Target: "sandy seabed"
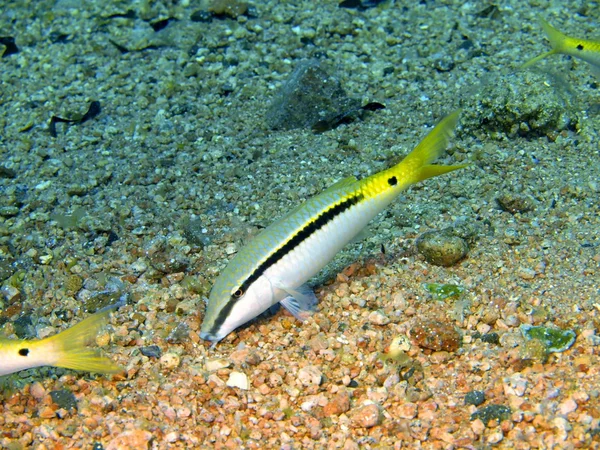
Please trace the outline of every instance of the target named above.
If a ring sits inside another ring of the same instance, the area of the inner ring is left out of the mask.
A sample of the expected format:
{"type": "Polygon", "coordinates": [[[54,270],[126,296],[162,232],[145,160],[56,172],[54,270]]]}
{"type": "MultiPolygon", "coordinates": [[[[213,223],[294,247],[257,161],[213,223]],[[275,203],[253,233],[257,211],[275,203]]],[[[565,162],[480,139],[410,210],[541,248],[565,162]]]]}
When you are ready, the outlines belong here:
{"type": "Polygon", "coordinates": [[[60,1],[4,1],[0,18],[0,36],[13,37],[19,52],[0,58],[0,218],[1,332],[12,337],[46,337],[79,321],[97,308],[124,298],[126,302],[97,340],[106,355],[125,368],[118,376],[98,376],[57,369],[33,369],[4,378],[0,409],[0,447],[9,449],[282,448],[467,448],[600,448],[599,351],[599,202],[600,82],[590,65],[558,54],[523,72],[520,63],[549,49],[537,19],[541,16],[568,35],[599,40],[600,9],[580,2],[502,2],[497,6],[452,1],[411,3],[398,1],[363,10],[340,8],[336,2],[260,2],[213,17],[206,2],[80,2],[60,1]],[[320,302],[316,314],[301,324],[283,310],[234,332],[212,349],[198,337],[206,296],[215,277],[248,239],[283,213],[347,175],[363,177],[389,166],[415,146],[439,118],[462,107],[461,125],[442,163],[473,162],[468,168],[423,183],[405,192],[373,225],[365,241],[350,246],[313,283],[320,302]],[[320,134],[304,129],[270,131],[264,120],[271,98],[300,60],[319,57],[352,98],[383,103],[387,108],[320,134]],[[415,240],[428,230],[468,228],[468,256],[449,268],[432,265],[415,249],[415,240]],[[552,352],[523,337],[521,325],[547,326],[576,332],[575,343],[565,352],[552,352]],[[55,123],[55,137],[49,131],[50,117],[81,118],[93,100],[101,103],[101,113],[80,123],[55,123]],[[463,286],[461,296],[437,299],[424,287],[430,282],[463,286]],[[402,361],[381,360],[393,342],[401,344],[402,361]]]}

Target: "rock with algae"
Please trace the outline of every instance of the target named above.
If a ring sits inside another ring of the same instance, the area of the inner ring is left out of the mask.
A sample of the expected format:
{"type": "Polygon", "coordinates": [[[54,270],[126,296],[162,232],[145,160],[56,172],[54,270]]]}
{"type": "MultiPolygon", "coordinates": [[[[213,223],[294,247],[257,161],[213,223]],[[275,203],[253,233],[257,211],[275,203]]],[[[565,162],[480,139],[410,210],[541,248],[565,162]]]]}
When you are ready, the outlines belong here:
{"type": "Polygon", "coordinates": [[[575,332],[571,330],[564,330],[559,328],[555,328],[540,326],[533,326],[525,324],[520,325],[521,332],[525,339],[530,340],[536,339],[542,343],[548,352],[564,352],[572,346],[576,338],[575,332]]]}
{"type": "Polygon", "coordinates": [[[458,285],[452,284],[428,283],[424,286],[432,295],[435,300],[440,300],[442,301],[451,298],[459,298],[465,290],[464,287],[458,285]]]}
{"type": "Polygon", "coordinates": [[[570,93],[566,83],[561,77],[530,70],[496,74],[486,84],[482,86],[480,91],[468,97],[470,105],[461,119],[465,129],[482,127],[494,132],[500,132],[511,136],[518,135],[530,137],[549,135],[574,126],[578,119],[569,101],[570,93]]]}

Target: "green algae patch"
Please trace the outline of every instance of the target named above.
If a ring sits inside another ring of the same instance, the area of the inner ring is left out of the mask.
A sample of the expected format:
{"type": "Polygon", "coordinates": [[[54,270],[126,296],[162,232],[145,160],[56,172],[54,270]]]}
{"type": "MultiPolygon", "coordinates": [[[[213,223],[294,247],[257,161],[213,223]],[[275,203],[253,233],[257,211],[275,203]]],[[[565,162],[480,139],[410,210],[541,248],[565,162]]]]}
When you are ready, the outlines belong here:
{"type": "Polygon", "coordinates": [[[541,326],[532,326],[524,324],[520,326],[520,328],[523,335],[527,340],[531,340],[535,339],[542,342],[548,352],[564,352],[572,346],[576,338],[575,332],[571,330],[563,330],[559,328],[553,328],[541,326]]]}
{"type": "Polygon", "coordinates": [[[425,286],[426,290],[431,293],[431,294],[435,300],[446,300],[450,298],[458,298],[465,292],[465,288],[461,286],[452,284],[427,283],[425,286]]]}

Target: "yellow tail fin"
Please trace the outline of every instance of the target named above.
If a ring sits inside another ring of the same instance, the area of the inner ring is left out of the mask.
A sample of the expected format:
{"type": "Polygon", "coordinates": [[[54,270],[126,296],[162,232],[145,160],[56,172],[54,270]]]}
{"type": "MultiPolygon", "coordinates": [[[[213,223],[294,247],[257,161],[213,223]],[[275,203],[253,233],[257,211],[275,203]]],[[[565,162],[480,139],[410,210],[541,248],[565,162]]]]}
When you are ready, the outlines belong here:
{"type": "Polygon", "coordinates": [[[456,126],[461,111],[457,110],[444,118],[438,124],[418,145],[412,152],[408,154],[400,164],[404,167],[407,173],[414,173],[414,179],[407,180],[409,185],[435,176],[444,174],[467,166],[469,164],[453,165],[447,166],[429,164],[433,161],[445,150],[456,126]]]}
{"type": "Polygon", "coordinates": [[[106,373],[117,373],[123,370],[109,359],[100,355],[98,350],[87,348],[94,343],[98,330],[106,324],[110,313],[115,308],[107,308],[92,315],[70,328],[48,338],[34,343],[42,351],[46,351],[53,360],[51,364],[58,367],[91,372],[106,373]]]}
{"type": "Polygon", "coordinates": [[[521,70],[531,66],[541,60],[551,55],[559,53],[563,51],[564,43],[566,39],[566,35],[565,35],[553,27],[546,21],[544,19],[540,19],[540,22],[552,47],[550,51],[546,52],[531,59],[524,63],[521,67],[521,70]]]}

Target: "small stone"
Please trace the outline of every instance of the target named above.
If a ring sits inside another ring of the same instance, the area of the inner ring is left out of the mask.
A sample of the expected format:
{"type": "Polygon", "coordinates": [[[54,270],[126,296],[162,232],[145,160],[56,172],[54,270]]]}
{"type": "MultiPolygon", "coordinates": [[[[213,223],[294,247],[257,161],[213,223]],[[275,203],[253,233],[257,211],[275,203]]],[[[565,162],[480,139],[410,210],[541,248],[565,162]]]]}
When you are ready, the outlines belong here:
{"type": "Polygon", "coordinates": [[[243,390],[247,390],[249,386],[248,378],[246,374],[239,372],[234,371],[230,373],[229,378],[225,384],[230,387],[235,387],[239,388],[243,390]]]}
{"type": "Polygon", "coordinates": [[[485,395],[484,391],[476,390],[475,390],[468,392],[465,396],[465,400],[464,398],[465,405],[471,405],[478,406],[482,404],[485,400],[485,395]]]}
{"type": "Polygon", "coordinates": [[[521,213],[529,211],[533,209],[533,204],[530,198],[523,195],[513,194],[506,194],[501,196],[496,199],[501,209],[507,212],[513,213],[521,213]]]}
{"type": "Polygon", "coordinates": [[[350,409],[350,396],[348,392],[344,390],[340,392],[335,396],[325,405],[324,410],[325,416],[339,415],[346,412],[350,409]]]}
{"type": "Polygon", "coordinates": [[[319,351],[327,349],[329,347],[329,343],[324,333],[319,333],[319,334],[312,337],[307,343],[310,348],[315,352],[319,352],[319,351]]]}
{"type": "Polygon", "coordinates": [[[379,311],[374,311],[369,314],[368,319],[369,322],[375,325],[381,325],[379,326],[387,325],[390,321],[389,319],[383,312],[379,311]]]}
{"type": "Polygon", "coordinates": [[[492,444],[497,444],[503,440],[503,434],[501,430],[498,430],[493,432],[487,436],[487,443],[492,444]]]}
{"type": "Polygon", "coordinates": [[[170,443],[173,443],[179,440],[179,433],[175,431],[174,431],[167,433],[165,436],[165,440],[170,443]]]}
{"type": "Polygon", "coordinates": [[[485,342],[491,344],[499,345],[500,343],[500,337],[498,333],[494,332],[490,332],[490,333],[483,334],[480,338],[482,342],[485,342]]]}
{"type": "Polygon", "coordinates": [[[315,366],[307,366],[299,370],[298,375],[298,379],[303,386],[320,385],[322,381],[322,372],[315,366]]]}
{"type": "Polygon", "coordinates": [[[508,407],[503,405],[493,404],[494,405],[489,405],[479,409],[471,415],[470,420],[481,419],[485,425],[491,420],[495,420],[499,423],[503,420],[510,418],[511,413],[511,409],[508,407]]]}
{"type": "Polygon", "coordinates": [[[528,268],[520,267],[522,268],[519,268],[517,273],[520,278],[524,280],[532,280],[535,278],[536,274],[535,270],[528,268]]]}
{"type": "Polygon", "coordinates": [[[471,424],[471,428],[474,434],[478,435],[478,436],[482,435],[485,430],[485,425],[481,419],[475,419],[471,424]]]}
{"type": "Polygon", "coordinates": [[[376,404],[370,404],[357,408],[353,410],[350,416],[352,426],[358,428],[370,428],[378,425],[382,423],[383,415],[380,406],[376,404]]]}
{"type": "Polygon", "coordinates": [[[418,407],[416,403],[408,402],[409,403],[405,403],[398,408],[398,417],[405,419],[412,419],[416,417],[418,411],[418,407]]]}
{"type": "Polygon", "coordinates": [[[41,408],[38,413],[39,418],[45,419],[49,419],[54,418],[56,414],[54,409],[48,406],[41,408]]]}
{"type": "Polygon", "coordinates": [[[21,292],[16,287],[8,285],[6,285],[1,287],[1,292],[5,299],[9,304],[11,304],[17,301],[21,298],[21,292]]]}
{"type": "Polygon", "coordinates": [[[30,390],[30,395],[37,400],[41,400],[46,395],[46,391],[42,384],[39,382],[35,382],[31,385],[30,390]]]}
{"type": "Polygon", "coordinates": [[[213,0],[208,7],[208,11],[212,14],[218,16],[226,16],[232,19],[236,19],[240,16],[246,14],[248,10],[248,3],[236,0],[213,0]]]}
{"type": "Polygon", "coordinates": [[[420,320],[412,328],[409,335],[414,339],[419,347],[429,349],[434,351],[438,351],[442,350],[450,352],[454,352],[460,347],[461,337],[455,328],[452,324],[443,323],[438,321],[420,320]]]}
{"type": "Polygon", "coordinates": [[[463,238],[454,235],[448,230],[432,230],[421,235],[417,240],[417,250],[422,254],[426,261],[432,264],[447,267],[455,264],[466,256],[468,250],[468,246],[466,242],[463,238]]]}
{"type": "Polygon", "coordinates": [[[180,356],[174,353],[170,352],[165,354],[160,358],[160,362],[163,367],[169,369],[174,369],[178,367],[180,363],[180,356]]]}
{"type": "Polygon", "coordinates": [[[150,432],[143,430],[127,430],[118,435],[107,443],[106,450],[135,449],[143,449],[148,448],[151,446],[150,442],[153,436],[150,432]]]}
{"type": "Polygon", "coordinates": [[[160,358],[162,354],[162,352],[159,346],[157,345],[152,345],[148,346],[145,346],[140,348],[140,352],[141,352],[143,356],[154,358],[160,358]]]}
{"type": "Polygon", "coordinates": [[[559,410],[560,414],[564,415],[568,415],[570,413],[575,411],[578,407],[577,403],[571,398],[570,398],[562,402],[559,406],[559,410]]]}
{"type": "Polygon", "coordinates": [[[261,361],[261,357],[257,353],[253,351],[249,348],[242,348],[235,351],[230,354],[229,358],[234,365],[239,366],[251,365],[252,366],[259,364],[261,361]]]}
{"type": "Polygon", "coordinates": [[[68,409],[66,410],[73,409],[77,409],[77,400],[74,394],[70,390],[64,389],[49,392],[53,402],[61,408],[68,409]]]}
{"type": "Polygon", "coordinates": [[[227,360],[223,359],[216,359],[212,360],[207,360],[205,363],[205,367],[208,372],[212,372],[225,368],[229,367],[231,364],[231,362],[227,360]]]}

